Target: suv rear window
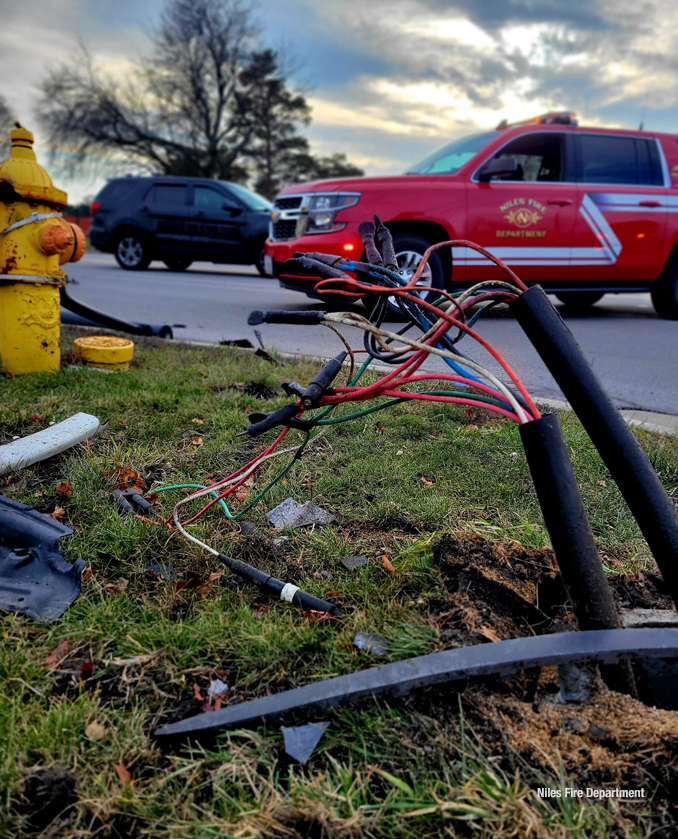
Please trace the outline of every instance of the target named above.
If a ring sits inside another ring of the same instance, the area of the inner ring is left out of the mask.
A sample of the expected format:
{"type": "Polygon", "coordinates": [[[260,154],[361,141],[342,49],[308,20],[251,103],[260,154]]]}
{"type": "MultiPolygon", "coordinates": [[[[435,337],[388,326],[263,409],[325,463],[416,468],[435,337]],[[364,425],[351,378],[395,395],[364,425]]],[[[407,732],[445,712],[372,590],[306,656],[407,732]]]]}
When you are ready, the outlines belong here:
{"type": "Polygon", "coordinates": [[[146,199],[149,203],[167,205],[176,205],[185,203],[186,189],[184,185],[166,184],[155,184],[149,192],[146,199]]]}
{"type": "Polygon", "coordinates": [[[580,180],[585,183],[663,186],[663,177],[655,140],[581,133],[579,137],[581,175],[580,180]]]}
{"type": "Polygon", "coordinates": [[[498,159],[505,157],[512,157],[516,159],[518,166],[515,174],[510,177],[501,178],[502,181],[530,181],[551,182],[563,180],[563,154],[562,150],[563,142],[562,133],[531,133],[518,137],[503,147],[499,153],[494,156],[498,159]]]}

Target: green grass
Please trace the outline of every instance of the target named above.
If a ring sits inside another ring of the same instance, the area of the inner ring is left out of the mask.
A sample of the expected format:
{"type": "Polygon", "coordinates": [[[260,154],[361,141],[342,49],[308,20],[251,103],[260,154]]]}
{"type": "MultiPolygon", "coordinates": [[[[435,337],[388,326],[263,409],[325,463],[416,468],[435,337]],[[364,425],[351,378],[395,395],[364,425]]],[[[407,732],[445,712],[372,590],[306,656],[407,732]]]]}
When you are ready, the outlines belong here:
{"type": "MultiPolygon", "coordinates": [[[[282,381],[309,381],[315,368],[309,363],[278,366],[230,348],[192,349],[141,340],[131,372],[111,375],[78,368],[0,381],[0,444],[83,410],[109,423],[97,440],[13,476],[1,492],[30,504],[47,504],[62,480],[74,484],[63,521],[75,529],[61,549],[70,560],[82,555],[91,570],[80,597],[59,621],[47,626],[13,614],[0,614],[3,642],[0,648],[0,837],[20,837],[22,822],[12,803],[32,767],[60,766],[78,776],[80,799],[78,817],[60,835],[134,836],[136,827],[152,837],[364,836],[375,837],[502,836],[642,836],[644,817],[616,812],[610,806],[536,800],[526,768],[514,777],[476,745],[455,708],[444,722],[427,716],[423,703],[370,704],[325,713],[331,725],[307,767],[287,762],[277,726],[225,735],[213,750],[162,754],[148,735],[158,722],[195,712],[194,685],[204,693],[214,675],[229,683],[231,702],[367,667],[374,660],[352,645],[356,631],[374,632],[390,640],[392,660],[425,653],[438,646],[430,605],[442,592],[431,562],[432,546],[442,532],[472,530],[493,538],[510,538],[531,547],[549,544],[515,424],[503,421],[474,423],[457,407],[410,404],[334,426],[247,517],[266,530],[265,512],[290,494],[300,501],[312,498],[337,516],[337,525],[309,532],[291,532],[284,553],[261,559],[266,568],[322,597],[332,592],[347,610],[342,623],[311,623],[299,612],[232,578],[177,593],[171,584],[147,579],[144,566],[154,562],[203,577],[222,569],[217,561],[165,530],[116,513],[109,498],[118,466],[156,477],[155,486],[199,482],[231,472],[271,440],[236,437],[250,413],[283,405],[282,381]],[[82,686],[41,664],[64,639],[69,642],[72,658],[89,657],[95,662],[94,678],[82,686]],[[338,559],[363,553],[376,561],[354,572],[344,572],[338,559]],[[261,401],[241,390],[253,381],[277,390],[280,397],[261,401]],[[114,662],[160,649],[161,655],[146,665],[124,666],[114,662]],[[102,741],[86,739],[85,730],[94,721],[108,729],[102,741]],[[127,767],[134,784],[121,785],[114,765],[127,767]],[[375,557],[387,553],[396,568],[390,575],[375,557]]],[[[563,415],[563,426],[596,537],[618,571],[653,566],[636,524],[575,416],[563,415]]],[[[678,491],[678,441],[636,432],[668,489],[678,491]]],[[[234,526],[216,506],[193,531],[225,553],[241,555],[245,547],[234,526]]],[[[257,473],[255,492],[281,467],[284,457],[257,473]]],[[[158,502],[167,515],[180,493],[168,492],[158,502]]],[[[78,331],[65,329],[65,350],[78,331]]]]}

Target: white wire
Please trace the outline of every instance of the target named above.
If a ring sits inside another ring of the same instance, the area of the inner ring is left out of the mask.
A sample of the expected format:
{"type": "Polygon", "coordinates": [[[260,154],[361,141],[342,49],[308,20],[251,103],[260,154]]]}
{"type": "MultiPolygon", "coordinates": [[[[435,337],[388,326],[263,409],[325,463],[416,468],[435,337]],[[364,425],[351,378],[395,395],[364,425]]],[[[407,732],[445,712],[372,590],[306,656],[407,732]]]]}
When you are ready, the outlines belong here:
{"type": "Polygon", "coordinates": [[[527,416],[515,397],[505,385],[487,369],[473,360],[465,357],[461,362],[452,352],[434,347],[411,338],[376,327],[371,322],[359,315],[352,313],[326,313],[325,319],[351,326],[407,344],[417,349],[442,357],[450,358],[457,361],[465,367],[469,367],[482,375],[499,390],[510,404],[520,420],[521,424],[529,421],[527,416]]]}

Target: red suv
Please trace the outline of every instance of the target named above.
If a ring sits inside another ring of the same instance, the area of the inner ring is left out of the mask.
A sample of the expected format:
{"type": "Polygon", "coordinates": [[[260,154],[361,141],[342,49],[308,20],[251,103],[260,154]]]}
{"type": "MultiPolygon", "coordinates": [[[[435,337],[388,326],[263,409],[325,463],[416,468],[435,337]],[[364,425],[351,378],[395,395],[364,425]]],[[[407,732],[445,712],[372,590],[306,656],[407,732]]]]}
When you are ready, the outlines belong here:
{"type": "MultiPolygon", "coordinates": [[[[664,318],[678,319],[678,135],[577,126],[572,114],[552,113],[527,121],[457,139],[412,167],[404,176],[326,181],[287,186],[275,199],[266,249],[267,272],[280,277],[282,263],[296,252],[317,251],[360,259],[363,249],[357,225],[377,213],[392,232],[402,276],[408,279],[430,244],[450,239],[467,239],[483,246],[515,269],[524,282],[537,282],[572,306],[590,306],[608,292],[650,292],[657,313],[664,318]]],[[[434,251],[421,283],[434,288],[466,287],[481,280],[499,278],[499,270],[473,250],[457,248],[434,251]]],[[[281,285],[312,295],[314,281],[282,276],[281,285]]]]}

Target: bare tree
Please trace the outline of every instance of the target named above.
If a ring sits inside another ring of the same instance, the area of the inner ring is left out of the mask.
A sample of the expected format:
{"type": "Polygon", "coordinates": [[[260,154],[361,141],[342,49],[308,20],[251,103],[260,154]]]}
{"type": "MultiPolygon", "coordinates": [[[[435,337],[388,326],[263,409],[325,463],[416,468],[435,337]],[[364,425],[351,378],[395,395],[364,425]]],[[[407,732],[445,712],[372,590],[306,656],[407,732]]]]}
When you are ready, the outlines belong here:
{"type": "Polygon", "coordinates": [[[52,146],[73,152],[75,166],[88,155],[108,157],[124,156],[157,173],[242,178],[245,172],[237,170],[236,161],[249,140],[253,125],[240,106],[240,75],[250,56],[254,31],[248,6],[241,0],[175,0],[165,10],[155,37],[152,58],[141,65],[137,79],[122,86],[98,71],[84,45],[71,61],[54,69],[41,86],[39,109],[52,146]]]}
{"type": "MultiPolygon", "coordinates": [[[[171,0],[161,17],[150,58],[141,63],[135,79],[120,84],[99,71],[84,44],[72,60],[55,68],[42,84],[39,111],[51,145],[71,169],[82,169],[89,160],[134,164],[137,169],[171,175],[211,177],[243,182],[251,177],[256,187],[269,196],[298,175],[308,180],[318,161],[310,154],[308,142],[297,130],[310,121],[310,108],[301,92],[290,89],[278,55],[270,49],[258,49],[258,34],[247,0],[171,0]]],[[[352,166],[347,174],[363,174],[352,166]]]]}

